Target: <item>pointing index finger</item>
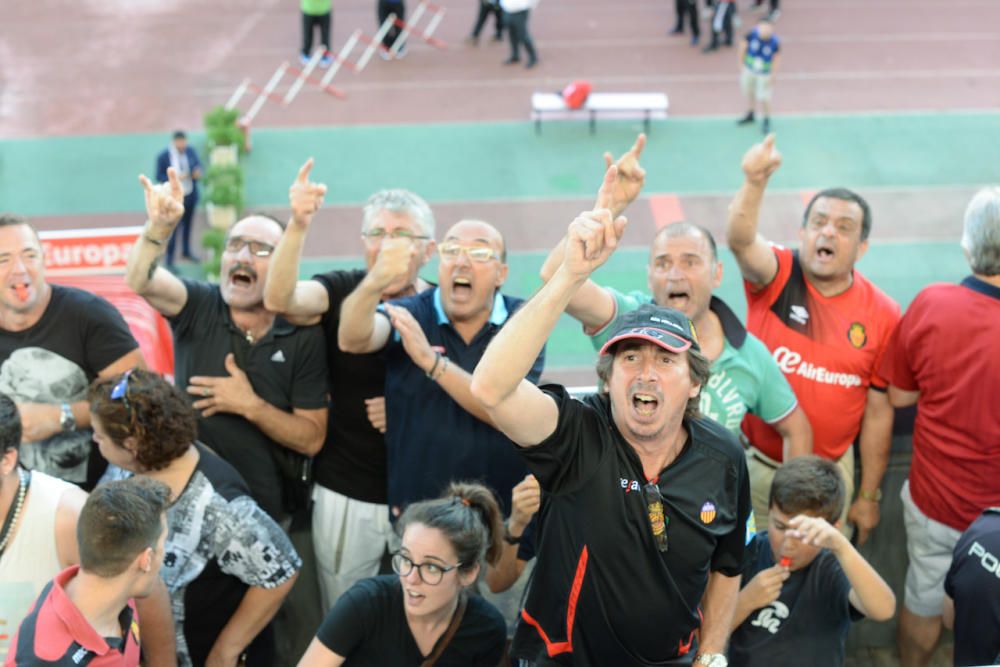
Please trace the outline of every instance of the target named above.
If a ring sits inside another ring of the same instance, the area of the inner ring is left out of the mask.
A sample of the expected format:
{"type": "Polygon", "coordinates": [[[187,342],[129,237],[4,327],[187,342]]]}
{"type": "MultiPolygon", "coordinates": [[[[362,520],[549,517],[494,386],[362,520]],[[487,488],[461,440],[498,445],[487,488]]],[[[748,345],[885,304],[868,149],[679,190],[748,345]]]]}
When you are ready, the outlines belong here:
{"type": "Polygon", "coordinates": [[[645,146],[646,142],[646,136],[644,133],[640,133],[637,138],[630,151],[638,159],[645,146]]]}
{"type": "Polygon", "coordinates": [[[144,174],[140,174],[138,178],[145,191],[150,194],[154,186],[150,181],[144,174]]]}
{"type": "Polygon", "coordinates": [[[311,156],[302,166],[299,171],[296,180],[296,182],[303,184],[308,182],[310,173],[314,163],[314,159],[311,156]]]}

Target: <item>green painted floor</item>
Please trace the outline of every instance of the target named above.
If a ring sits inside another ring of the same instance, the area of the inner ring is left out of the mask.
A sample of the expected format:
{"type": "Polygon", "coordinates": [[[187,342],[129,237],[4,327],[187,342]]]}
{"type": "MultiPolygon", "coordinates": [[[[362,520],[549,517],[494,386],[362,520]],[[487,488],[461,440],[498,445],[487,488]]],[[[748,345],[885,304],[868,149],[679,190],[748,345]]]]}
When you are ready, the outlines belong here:
{"type": "MultiPolygon", "coordinates": [[[[539,137],[528,122],[514,123],[335,127],[255,130],[253,154],[245,161],[248,206],[285,206],[288,188],[300,164],[311,154],[317,159],[315,178],[330,185],[330,204],[357,204],[379,187],[398,186],[418,191],[431,202],[590,196],[599,183],[602,170],[601,154],[606,148],[618,153],[631,143],[637,126],[624,122],[601,122],[596,135],[588,135],[584,123],[548,123],[539,137]]],[[[1000,183],[1000,114],[970,112],[781,117],[773,124],[786,163],[772,184],[773,190],[800,190],[834,182],[850,187],[909,187],[1000,183]]],[[[152,169],[154,158],[168,140],[166,133],[0,141],[0,208],[31,216],[133,212],[142,211],[142,196],[134,177],[152,169]]],[[[759,135],[753,128],[737,128],[730,118],[701,119],[681,118],[655,123],[643,161],[649,174],[646,192],[707,193],[732,192],[740,182],[739,157],[759,135]]],[[[191,134],[196,147],[203,138],[191,134]]]]}

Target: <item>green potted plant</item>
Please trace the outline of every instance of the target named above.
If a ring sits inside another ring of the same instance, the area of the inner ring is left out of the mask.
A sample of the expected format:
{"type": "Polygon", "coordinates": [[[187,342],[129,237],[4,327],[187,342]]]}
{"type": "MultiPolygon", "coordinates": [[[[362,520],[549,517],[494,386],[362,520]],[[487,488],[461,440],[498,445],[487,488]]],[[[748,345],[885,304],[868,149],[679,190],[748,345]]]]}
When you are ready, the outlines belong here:
{"type": "Polygon", "coordinates": [[[236,221],[243,204],[243,175],[242,168],[237,164],[211,165],[206,171],[204,178],[206,209],[209,226],[216,229],[228,230],[236,221]]]}
{"type": "Polygon", "coordinates": [[[218,282],[221,269],[221,256],[223,252],[226,238],[226,231],[215,228],[209,228],[203,233],[202,240],[202,247],[206,250],[202,264],[202,268],[205,274],[206,279],[212,282],[218,282]]]}
{"type": "Polygon", "coordinates": [[[238,124],[239,112],[235,109],[228,109],[221,106],[214,108],[205,115],[204,120],[209,153],[209,164],[233,164],[237,162],[239,153],[244,143],[244,134],[238,124]]]}

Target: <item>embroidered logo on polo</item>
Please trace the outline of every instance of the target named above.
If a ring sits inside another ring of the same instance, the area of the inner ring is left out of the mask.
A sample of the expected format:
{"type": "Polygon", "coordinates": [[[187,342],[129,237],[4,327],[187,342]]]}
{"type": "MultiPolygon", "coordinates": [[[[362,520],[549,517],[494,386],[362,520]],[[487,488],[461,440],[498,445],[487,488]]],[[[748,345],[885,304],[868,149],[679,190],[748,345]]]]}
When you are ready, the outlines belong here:
{"type": "Polygon", "coordinates": [[[716,517],[717,513],[716,507],[711,501],[707,501],[701,506],[700,517],[701,521],[706,524],[712,523],[716,517]]]}
{"type": "Polygon", "coordinates": [[[867,335],[865,327],[861,322],[855,322],[850,325],[847,336],[850,343],[857,349],[863,348],[867,341],[867,335]]]}
{"type": "Polygon", "coordinates": [[[278,363],[284,363],[286,360],[282,350],[279,349],[270,357],[271,361],[278,363]]]}
{"type": "Polygon", "coordinates": [[[783,620],[788,618],[790,614],[789,608],[780,601],[775,601],[766,607],[762,608],[751,622],[752,626],[763,628],[772,634],[776,634],[780,627],[783,620]]]}

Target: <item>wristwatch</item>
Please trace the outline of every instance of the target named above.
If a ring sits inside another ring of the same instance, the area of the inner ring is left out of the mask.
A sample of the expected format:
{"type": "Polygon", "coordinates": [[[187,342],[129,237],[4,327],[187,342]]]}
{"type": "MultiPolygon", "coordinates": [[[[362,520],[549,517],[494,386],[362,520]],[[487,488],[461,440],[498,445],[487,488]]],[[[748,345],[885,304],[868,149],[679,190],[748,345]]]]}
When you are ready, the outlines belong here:
{"type": "Polygon", "coordinates": [[[873,491],[868,491],[861,488],[858,493],[859,498],[874,502],[880,502],[882,499],[882,492],[880,488],[873,491]]]}
{"type": "Polygon", "coordinates": [[[62,432],[67,433],[75,430],[77,425],[70,403],[62,403],[60,406],[60,412],[59,423],[62,432]]]}
{"type": "Polygon", "coordinates": [[[728,661],[725,655],[718,653],[705,653],[697,656],[693,662],[694,665],[703,665],[709,667],[728,667],[728,661]]]}
{"type": "Polygon", "coordinates": [[[503,540],[508,544],[515,545],[519,545],[523,536],[523,535],[515,537],[511,535],[508,525],[505,522],[504,527],[504,531],[503,540]]]}

